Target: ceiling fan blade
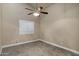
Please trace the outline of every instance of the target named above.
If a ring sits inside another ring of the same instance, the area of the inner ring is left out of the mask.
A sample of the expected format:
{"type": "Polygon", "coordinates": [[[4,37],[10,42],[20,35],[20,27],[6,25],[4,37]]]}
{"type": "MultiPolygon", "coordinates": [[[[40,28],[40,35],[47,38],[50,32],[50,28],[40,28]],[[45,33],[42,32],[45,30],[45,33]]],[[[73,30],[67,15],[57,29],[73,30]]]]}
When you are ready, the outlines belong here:
{"type": "Polygon", "coordinates": [[[32,13],[34,12],[27,14],[28,15],[34,14],[32,13]]]}
{"type": "Polygon", "coordinates": [[[41,12],[39,13],[48,14],[48,12],[47,12],[41,12]]]}
{"type": "Polygon", "coordinates": [[[24,8],[31,11],[35,11],[33,10],[28,8],[24,8]]]}

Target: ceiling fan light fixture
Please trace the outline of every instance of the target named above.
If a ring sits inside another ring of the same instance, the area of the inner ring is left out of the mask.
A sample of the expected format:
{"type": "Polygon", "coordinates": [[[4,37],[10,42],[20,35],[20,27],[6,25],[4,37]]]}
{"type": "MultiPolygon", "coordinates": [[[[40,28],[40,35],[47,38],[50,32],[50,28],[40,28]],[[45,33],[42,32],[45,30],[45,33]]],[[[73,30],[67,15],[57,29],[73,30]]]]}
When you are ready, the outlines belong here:
{"type": "Polygon", "coordinates": [[[34,12],[36,13],[33,13],[34,16],[39,16],[41,14],[34,12]]]}

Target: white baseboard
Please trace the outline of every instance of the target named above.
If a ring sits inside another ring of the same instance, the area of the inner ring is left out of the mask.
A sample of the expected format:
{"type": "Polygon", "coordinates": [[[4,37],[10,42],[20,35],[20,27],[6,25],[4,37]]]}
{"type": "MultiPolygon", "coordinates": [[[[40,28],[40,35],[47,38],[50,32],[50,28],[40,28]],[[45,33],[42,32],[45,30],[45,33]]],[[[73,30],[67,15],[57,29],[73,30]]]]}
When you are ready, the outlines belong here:
{"type": "Polygon", "coordinates": [[[37,41],[39,41],[39,39],[35,40],[34,40],[23,42],[21,42],[13,44],[6,45],[2,46],[2,50],[4,48],[15,46],[23,44],[29,43],[37,41]]]}
{"type": "Polygon", "coordinates": [[[64,49],[73,53],[79,55],[79,51],[74,50],[66,47],[61,46],[57,44],[53,43],[40,39],[40,41],[44,42],[51,45],[64,49]]]}

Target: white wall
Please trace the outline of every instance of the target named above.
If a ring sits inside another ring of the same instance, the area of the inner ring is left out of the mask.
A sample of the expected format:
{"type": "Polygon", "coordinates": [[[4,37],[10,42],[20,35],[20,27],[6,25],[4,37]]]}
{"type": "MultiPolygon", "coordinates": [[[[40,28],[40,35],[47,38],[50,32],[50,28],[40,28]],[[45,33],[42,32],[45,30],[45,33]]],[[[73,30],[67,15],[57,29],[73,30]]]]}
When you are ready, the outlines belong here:
{"type": "Polygon", "coordinates": [[[1,52],[1,45],[2,41],[1,43],[2,37],[2,14],[1,10],[2,12],[1,5],[0,3],[0,54],[1,52]]]}
{"type": "Polygon", "coordinates": [[[30,12],[24,9],[27,7],[28,8],[32,8],[30,7],[26,4],[24,4],[16,3],[18,4],[14,3],[8,4],[7,2],[7,4],[3,4],[3,36],[2,45],[6,45],[18,43],[32,40],[36,40],[37,39],[39,34],[38,33],[39,22],[36,17],[26,15],[30,12]],[[20,19],[34,21],[35,23],[35,30],[34,34],[23,35],[19,35],[19,20],[22,20],[20,19]]]}
{"type": "Polygon", "coordinates": [[[63,46],[69,48],[79,51],[79,46],[78,48],[79,42],[79,4],[53,4],[49,7],[47,7],[49,8],[45,10],[48,11],[49,14],[42,17],[40,23],[41,37],[43,39],[50,42],[63,46]]]}

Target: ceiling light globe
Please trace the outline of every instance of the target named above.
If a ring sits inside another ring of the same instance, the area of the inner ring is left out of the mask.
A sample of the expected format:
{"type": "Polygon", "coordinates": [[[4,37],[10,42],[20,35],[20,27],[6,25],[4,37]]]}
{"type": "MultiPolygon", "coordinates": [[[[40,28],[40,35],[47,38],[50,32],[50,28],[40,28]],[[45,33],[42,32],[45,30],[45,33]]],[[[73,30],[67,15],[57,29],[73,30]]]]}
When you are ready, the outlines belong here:
{"type": "Polygon", "coordinates": [[[39,16],[41,14],[37,13],[33,13],[34,16],[39,16]]]}

